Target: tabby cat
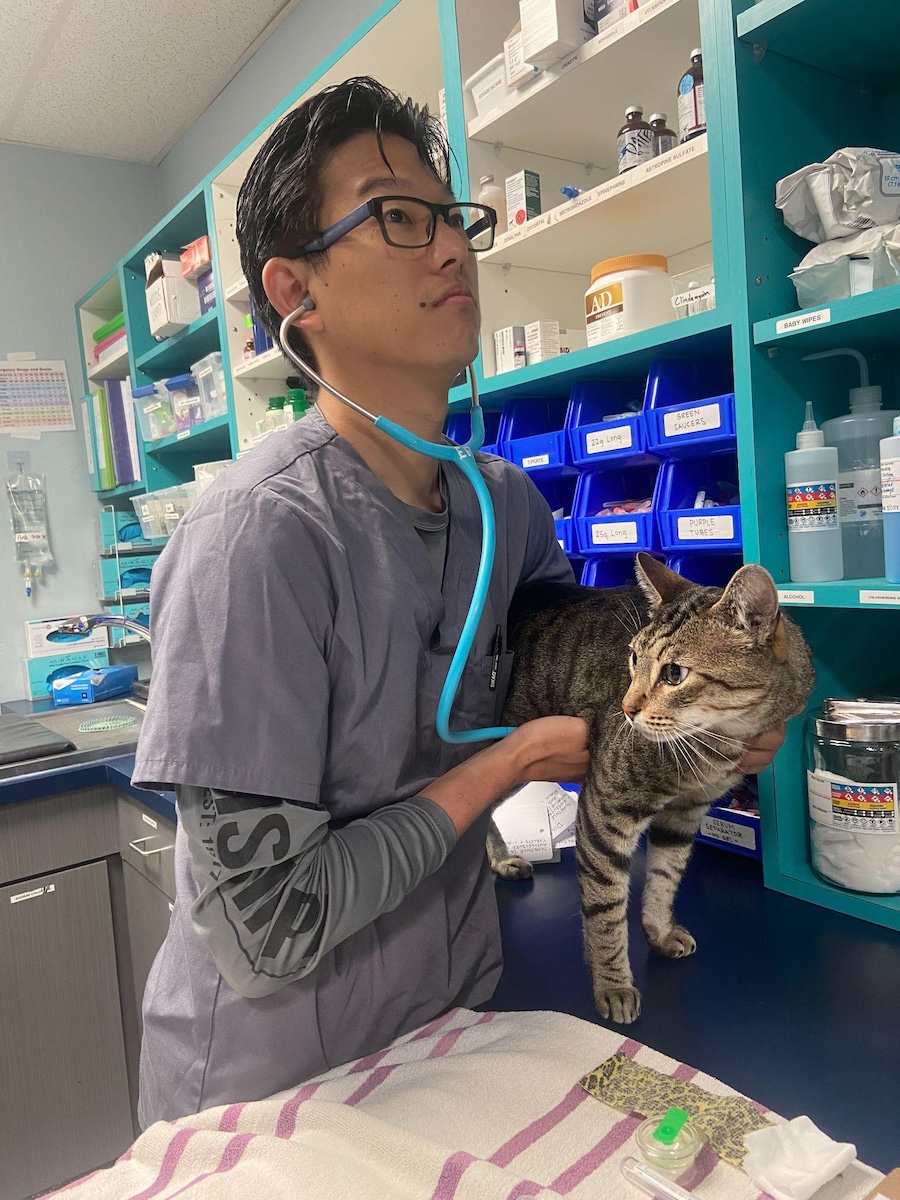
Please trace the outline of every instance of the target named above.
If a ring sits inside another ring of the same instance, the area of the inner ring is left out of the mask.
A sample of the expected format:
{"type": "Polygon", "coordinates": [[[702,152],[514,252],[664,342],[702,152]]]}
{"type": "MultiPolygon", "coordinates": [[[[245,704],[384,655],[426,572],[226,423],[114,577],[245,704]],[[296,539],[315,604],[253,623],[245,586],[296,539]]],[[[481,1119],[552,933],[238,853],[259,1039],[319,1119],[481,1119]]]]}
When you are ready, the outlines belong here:
{"type": "MultiPolygon", "coordinates": [[[[628,1024],[640,1015],[640,993],[634,986],[628,955],[626,909],[631,859],[641,833],[648,831],[647,869],[642,906],[643,931],[652,949],[675,959],[692,953],[697,946],[689,932],[674,922],[673,904],[701,819],[710,804],[741,778],[736,768],[745,742],[803,710],[814,680],[810,653],[797,627],[780,612],[773,578],[760,566],[741,567],[724,590],[694,585],[643,553],[635,565],[639,587],[600,589],[570,585],[533,585],[517,592],[509,618],[509,640],[516,657],[503,719],[512,726],[546,715],[577,715],[589,723],[590,764],[579,798],[576,828],[576,859],[582,899],[586,952],[597,1010],[602,1017],[628,1024]]],[[[510,856],[493,824],[487,850],[496,873],[513,878],[531,874],[530,864],[510,856]]]]}

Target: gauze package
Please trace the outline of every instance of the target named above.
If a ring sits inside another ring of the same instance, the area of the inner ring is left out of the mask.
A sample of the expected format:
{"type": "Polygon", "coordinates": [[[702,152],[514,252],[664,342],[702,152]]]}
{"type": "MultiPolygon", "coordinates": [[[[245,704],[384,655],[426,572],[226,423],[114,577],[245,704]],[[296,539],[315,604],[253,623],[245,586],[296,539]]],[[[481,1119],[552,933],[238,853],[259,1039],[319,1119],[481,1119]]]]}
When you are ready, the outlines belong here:
{"type": "Polygon", "coordinates": [[[790,277],[796,289],[799,307],[806,308],[900,283],[900,222],[876,227],[854,236],[820,244],[812,249],[803,259],[790,277]]]}
{"type": "Polygon", "coordinates": [[[790,1121],[777,1124],[746,1134],[744,1140],[748,1151],[743,1162],[743,1168],[753,1181],[775,1200],[809,1200],[821,1187],[847,1168],[856,1159],[856,1148],[852,1144],[835,1142],[820,1130],[808,1116],[800,1116],[790,1121]]]}
{"type": "Polygon", "coordinates": [[[785,223],[792,231],[815,243],[849,237],[871,228],[900,221],[900,153],[871,148],[848,147],[837,151],[822,163],[811,164],[778,181],[776,188],[776,207],[782,210],[785,223]]]}

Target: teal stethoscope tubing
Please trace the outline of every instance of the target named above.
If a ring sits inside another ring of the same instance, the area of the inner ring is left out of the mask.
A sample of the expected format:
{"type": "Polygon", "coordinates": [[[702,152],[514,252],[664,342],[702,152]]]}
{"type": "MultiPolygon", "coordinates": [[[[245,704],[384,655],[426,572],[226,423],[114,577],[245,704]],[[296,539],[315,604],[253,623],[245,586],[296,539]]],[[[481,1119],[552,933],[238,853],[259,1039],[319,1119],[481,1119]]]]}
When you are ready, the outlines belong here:
{"type": "Polygon", "coordinates": [[[491,497],[474,457],[484,442],[484,421],[472,367],[468,370],[472,394],[470,438],[465,445],[431,443],[384,416],[373,414],[330,385],[296,354],[289,342],[289,331],[295,319],[308,309],[305,304],[284,318],[278,336],[282,351],[296,366],[337,399],[373,422],[374,426],[407,448],[431,458],[455,464],[471,483],[478,501],[482,524],[482,542],[480,559],[471,602],[442,690],[437,709],[436,727],[439,737],[447,743],[460,744],[504,738],[514,727],[499,727],[453,732],[449,724],[452,708],[486,603],[494,561],[496,542],[496,522],[491,497]]]}

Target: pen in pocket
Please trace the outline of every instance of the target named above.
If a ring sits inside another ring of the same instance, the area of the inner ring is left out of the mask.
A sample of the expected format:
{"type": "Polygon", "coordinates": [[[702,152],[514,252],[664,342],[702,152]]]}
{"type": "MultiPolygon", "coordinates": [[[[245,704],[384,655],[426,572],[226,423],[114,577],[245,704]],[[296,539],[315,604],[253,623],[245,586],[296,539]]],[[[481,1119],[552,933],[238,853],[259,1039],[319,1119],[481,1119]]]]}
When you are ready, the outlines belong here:
{"type": "Polygon", "coordinates": [[[493,657],[491,667],[489,686],[489,690],[493,691],[496,690],[499,668],[500,658],[502,651],[502,627],[499,623],[496,627],[492,643],[492,651],[493,657]]]}

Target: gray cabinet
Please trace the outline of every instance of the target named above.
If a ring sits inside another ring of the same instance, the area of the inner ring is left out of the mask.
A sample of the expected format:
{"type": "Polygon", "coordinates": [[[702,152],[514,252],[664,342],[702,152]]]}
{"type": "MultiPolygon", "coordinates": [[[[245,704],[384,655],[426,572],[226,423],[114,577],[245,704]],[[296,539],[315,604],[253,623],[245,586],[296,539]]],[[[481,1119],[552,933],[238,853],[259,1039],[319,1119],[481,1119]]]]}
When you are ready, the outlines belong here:
{"type": "Polygon", "coordinates": [[[106,861],[99,861],[29,879],[0,889],[0,1160],[0,1200],[17,1200],[115,1159],[133,1139],[106,861]]]}
{"type": "Polygon", "coordinates": [[[123,883],[132,980],[138,1035],[141,1029],[141,1009],[146,982],[155,957],[166,936],[172,911],[172,901],[142,874],[128,863],[123,862],[123,883]]]}

